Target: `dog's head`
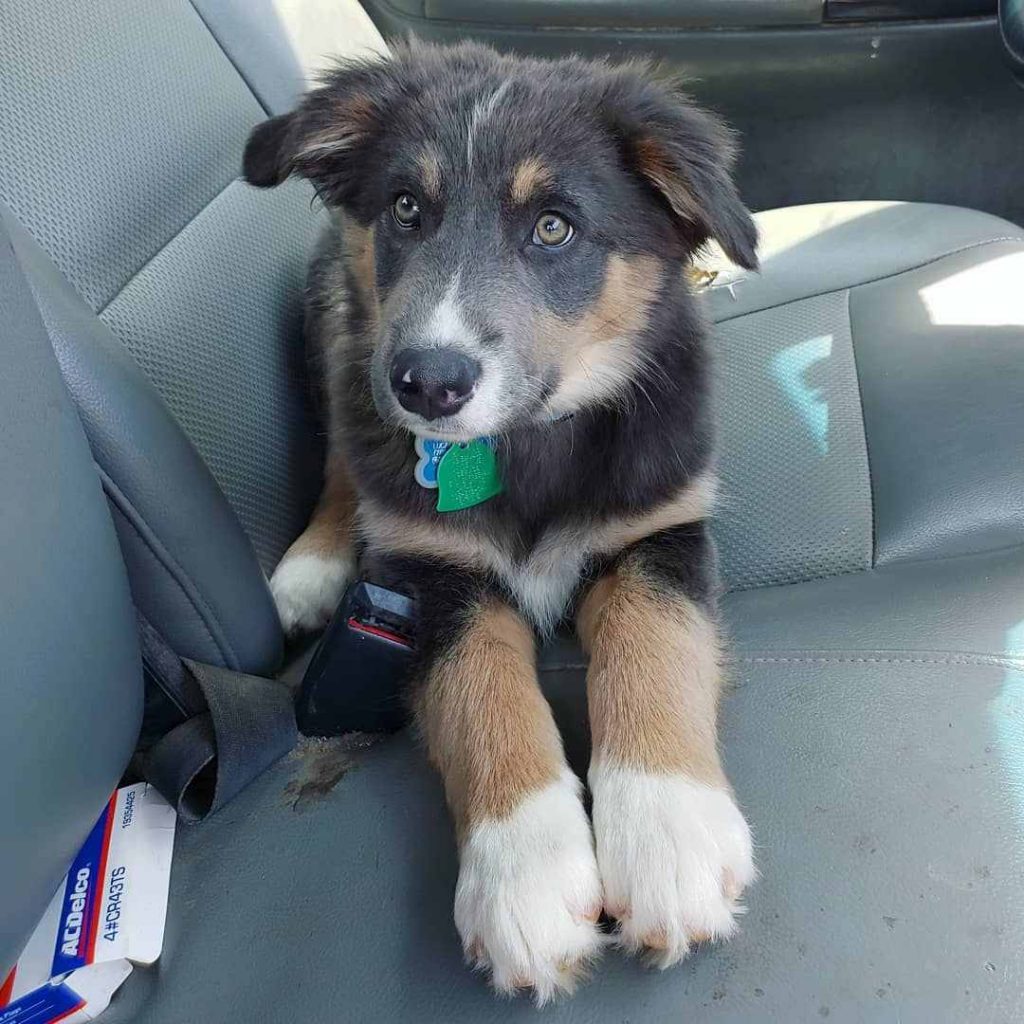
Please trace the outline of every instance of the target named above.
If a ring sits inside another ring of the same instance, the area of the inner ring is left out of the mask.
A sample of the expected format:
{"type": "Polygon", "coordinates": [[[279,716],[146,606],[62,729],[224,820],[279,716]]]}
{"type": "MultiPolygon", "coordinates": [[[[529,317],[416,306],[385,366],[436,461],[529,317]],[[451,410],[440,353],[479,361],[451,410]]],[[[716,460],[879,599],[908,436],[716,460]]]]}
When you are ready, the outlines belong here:
{"type": "Polygon", "coordinates": [[[339,65],[291,114],[273,118],[254,129],[245,153],[245,178],[254,185],[271,187],[294,173],[312,180],[324,202],[344,211],[350,272],[368,311],[373,395],[382,418],[420,433],[459,441],[557,417],[586,405],[613,400],[627,382],[645,371],[644,337],[664,288],[677,287],[681,264],[712,237],[737,265],[754,268],[756,231],[730,177],[734,150],[728,130],[642,64],[611,65],[572,59],[551,62],[510,58],[473,44],[447,49],[414,44],[385,59],[339,65]]]}

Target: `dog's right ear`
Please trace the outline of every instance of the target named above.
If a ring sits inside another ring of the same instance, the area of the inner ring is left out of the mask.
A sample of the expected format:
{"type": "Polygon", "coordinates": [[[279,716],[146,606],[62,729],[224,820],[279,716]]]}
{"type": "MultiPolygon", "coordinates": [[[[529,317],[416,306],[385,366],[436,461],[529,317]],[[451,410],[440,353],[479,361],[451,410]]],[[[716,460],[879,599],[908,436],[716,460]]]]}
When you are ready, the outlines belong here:
{"type": "Polygon", "coordinates": [[[299,106],[290,113],[273,117],[252,129],[246,146],[243,161],[244,177],[250,184],[265,188],[276,186],[293,174],[310,179],[327,201],[341,205],[353,204],[367,167],[374,167],[372,150],[382,136],[392,99],[400,85],[400,69],[394,61],[374,59],[341,63],[323,78],[323,85],[307,94],[299,106]]]}
{"type": "Polygon", "coordinates": [[[276,116],[256,126],[251,132],[245,148],[243,160],[243,176],[248,183],[261,188],[268,188],[280,184],[291,172],[291,160],[287,149],[293,121],[297,116],[297,111],[288,114],[276,116]]]}

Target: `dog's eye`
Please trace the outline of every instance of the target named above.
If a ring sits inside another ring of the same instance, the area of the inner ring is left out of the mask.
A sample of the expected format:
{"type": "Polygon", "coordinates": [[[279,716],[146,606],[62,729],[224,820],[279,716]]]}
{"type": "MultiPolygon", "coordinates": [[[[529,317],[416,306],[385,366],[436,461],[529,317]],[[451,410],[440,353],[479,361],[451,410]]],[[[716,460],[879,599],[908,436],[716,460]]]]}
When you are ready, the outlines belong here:
{"type": "Polygon", "coordinates": [[[409,193],[402,193],[395,199],[392,210],[395,221],[403,228],[408,229],[418,228],[420,224],[421,213],[417,198],[409,193]]]}
{"type": "Polygon", "coordinates": [[[572,225],[562,216],[553,212],[546,212],[541,214],[534,226],[533,239],[533,244],[549,247],[556,247],[564,245],[573,237],[574,231],[572,225]]]}

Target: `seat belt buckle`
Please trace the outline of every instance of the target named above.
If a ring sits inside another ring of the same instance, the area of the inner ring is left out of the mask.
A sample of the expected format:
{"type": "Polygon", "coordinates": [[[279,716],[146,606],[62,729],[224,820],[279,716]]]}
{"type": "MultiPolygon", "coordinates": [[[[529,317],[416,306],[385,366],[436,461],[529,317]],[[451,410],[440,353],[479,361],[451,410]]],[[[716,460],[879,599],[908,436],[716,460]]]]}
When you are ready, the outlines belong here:
{"type": "Polygon", "coordinates": [[[349,587],[324,634],[303,679],[296,707],[297,724],[303,734],[313,736],[335,736],[350,731],[391,732],[400,728],[408,718],[404,695],[416,644],[416,606],[414,598],[361,579],[349,587]]]}

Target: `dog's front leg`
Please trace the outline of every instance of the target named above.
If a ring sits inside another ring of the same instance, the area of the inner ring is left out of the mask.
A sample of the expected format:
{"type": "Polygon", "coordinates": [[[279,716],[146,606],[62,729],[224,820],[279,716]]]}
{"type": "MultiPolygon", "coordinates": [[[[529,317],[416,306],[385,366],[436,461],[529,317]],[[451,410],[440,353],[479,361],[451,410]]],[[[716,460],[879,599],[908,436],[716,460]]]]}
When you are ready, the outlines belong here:
{"type": "Polygon", "coordinates": [[[319,630],[327,624],[355,571],[353,532],[356,507],[356,497],[343,454],[339,451],[329,452],[325,467],[324,487],[310,521],[305,530],[287,550],[271,577],[270,587],[285,634],[319,630]]]}
{"type": "Polygon", "coordinates": [[[560,736],[537,682],[533,633],[518,613],[482,586],[451,607],[452,575],[437,582],[438,594],[421,593],[425,664],[421,668],[415,710],[432,759],[442,775],[459,842],[460,871],[455,900],[455,921],[469,961],[490,970],[494,987],[502,992],[531,987],[539,1004],[559,991],[570,991],[580,971],[598,950],[602,939],[596,925],[602,901],[590,825],[580,798],[580,785],[565,761],[560,736]]]}
{"type": "Polygon", "coordinates": [[[693,943],[731,935],[740,892],[754,877],[750,833],[722,769],[717,747],[716,714],[721,683],[720,652],[711,599],[704,581],[710,557],[703,524],[691,524],[653,536],[629,549],[585,597],[578,616],[579,634],[591,658],[587,680],[593,751],[589,773],[597,853],[607,913],[617,919],[620,942],[629,949],[646,951],[658,966],[667,967],[684,957],[693,943]]]}

